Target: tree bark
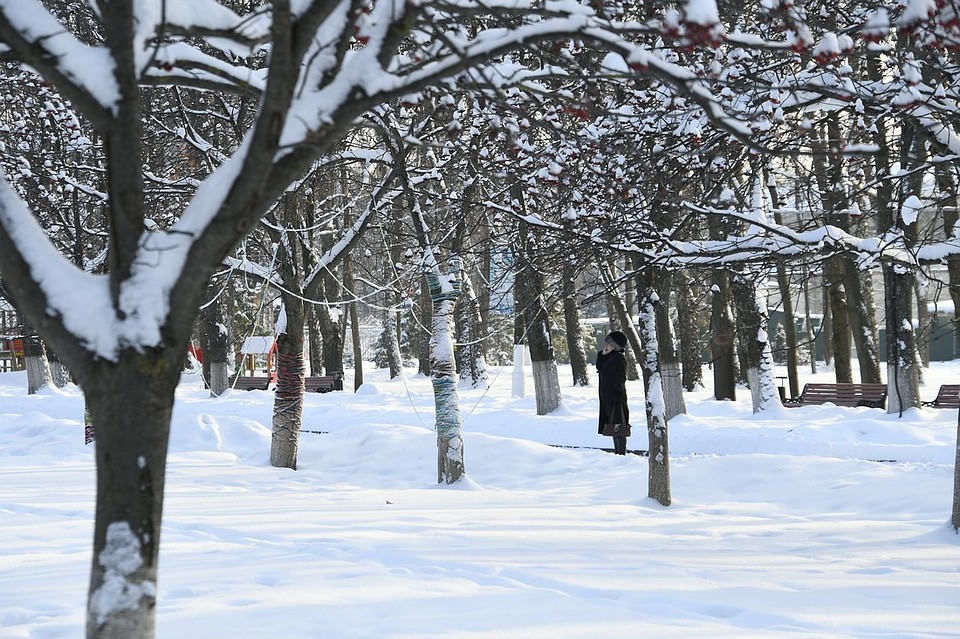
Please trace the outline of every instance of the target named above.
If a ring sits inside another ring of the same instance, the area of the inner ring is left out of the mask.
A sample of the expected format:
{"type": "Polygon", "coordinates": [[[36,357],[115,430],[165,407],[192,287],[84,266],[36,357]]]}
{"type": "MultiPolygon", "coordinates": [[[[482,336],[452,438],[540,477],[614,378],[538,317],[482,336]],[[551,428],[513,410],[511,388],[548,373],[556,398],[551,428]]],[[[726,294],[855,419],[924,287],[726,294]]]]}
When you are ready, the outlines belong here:
{"type": "Polygon", "coordinates": [[[453,325],[456,300],[460,292],[458,265],[454,264],[446,276],[440,273],[434,262],[434,268],[424,273],[433,306],[432,337],[430,342],[432,381],[435,399],[438,454],[438,483],[453,484],[460,480],[465,473],[462,428],[454,352],[453,325]]]}
{"type": "Polygon", "coordinates": [[[486,388],[488,378],[484,345],[485,341],[482,331],[482,320],[480,312],[480,306],[470,277],[465,273],[463,278],[461,292],[457,307],[457,321],[459,340],[459,346],[457,352],[460,364],[460,377],[462,381],[469,383],[472,388],[486,388]]]}
{"type": "Polygon", "coordinates": [[[655,305],[661,301],[654,287],[652,269],[648,269],[647,273],[639,278],[639,329],[642,351],[640,358],[646,400],[645,411],[648,434],[648,496],[664,506],[669,506],[672,501],[669,465],[668,421],[666,416],[661,373],[659,365],[659,351],[657,338],[655,305]]]}
{"type": "Polygon", "coordinates": [[[751,391],[753,412],[757,413],[780,405],[774,374],[774,364],[770,350],[768,334],[768,320],[765,300],[758,294],[756,283],[759,278],[757,273],[747,271],[735,274],[732,278],[734,297],[737,302],[738,329],[741,343],[745,346],[745,360],[748,383],[751,391]]]}
{"type": "Polygon", "coordinates": [[[920,378],[919,365],[916,359],[916,338],[913,326],[913,274],[895,265],[885,264],[883,268],[885,285],[887,293],[885,299],[888,332],[887,337],[887,370],[888,386],[887,413],[898,413],[905,409],[920,406],[919,387],[920,378]]]}
{"type": "Polygon", "coordinates": [[[703,386],[701,329],[699,322],[702,315],[702,310],[696,301],[697,297],[694,293],[695,283],[687,271],[682,271],[684,279],[683,284],[677,288],[678,334],[682,367],[682,386],[686,391],[691,392],[703,386]]]}
{"type": "Polygon", "coordinates": [[[735,340],[735,327],[730,304],[730,291],[729,274],[724,271],[716,271],[712,276],[711,327],[711,359],[714,370],[714,396],[716,400],[736,400],[737,362],[735,340]]]}
{"type": "Polygon", "coordinates": [[[832,349],[834,362],[835,379],[837,383],[849,383],[853,382],[852,373],[852,361],[851,334],[849,322],[849,311],[846,292],[842,285],[843,277],[843,270],[838,256],[827,260],[824,266],[824,277],[827,282],[830,301],[832,349]]]}
{"type": "Polygon", "coordinates": [[[852,259],[845,256],[841,258],[845,274],[844,287],[848,294],[850,322],[860,371],[860,381],[864,383],[881,383],[881,361],[879,351],[879,337],[876,329],[877,321],[873,292],[872,275],[868,272],[861,272],[852,259]]]}
{"type": "Polygon", "coordinates": [[[50,382],[51,376],[45,348],[43,341],[29,325],[25,325],[25,333],[23,337],[24,353],[24,361],[27,374],[27,394],[31,395],[36,393],[50,382]]]}
{"type": "Polygon", "coordinates": [[[541,295],[544,289],[542,274],[531,264],[526,244],[528,240],[525,224],[521,223],[521,235],[520,244],[517,250],[517,274],[515,286],[515,292],[521,304],[524,330],[530,355],[538,415],[550,414],[560,406],[562,396],[551,337],[548,311],[543,305],[541,295]]]}
{"type": "Polygon", "coordinates": [[[589,385],[588,363],[580,319],[580,315],[575,282],[577,271],[575,265],[569,260],[564,260],[562,271],[562,280],[561,287],[566,339],[574,386],[584,387],[589,385]]]}
{"type": "Polygon", "coordinates": [[[393,305],[387,305],[381,313],[381,331],[380,346],[383,350],[381,357],[385,358],[389,372],[390,379],[397,379],[401,374],[402,365],[399,345],[397,341],[397,314],[393,305]]]}
{"type": "Polygon", "coordinates": [[[220,397],[229,387],[229,380],[231,369],[228,359],[229,336],[227,327],[223,320],[222,306],[219,299],[213,299],[206,308],[202,309],[200,317],[201,325],[201,339],[203,358],[203,366],[211,397],[220,397]]]}
{"type": "Polygon", "coordinates": [[[180,374],[180,363],[166,359],[155,350],[124,351],[116,364],[99,366],[96,375],[85,376],[84,387],[87,408],[96,427],[97,488],[95,530],[87,615],[87,636],[99,639],[123,639],[154,636],[158,560],[168,441],[174,393],[180,374]]]}
{"type": "MultiPolygon", "coordinates": [[[[665,402],[665,413],[667,421],[686,412],[685,404],[682,392],[680,359],[678,354],[669,307],[665,300],[661,300],[654,305],[655,315],[655,325],[657,332],[658,353],[660,370],[665,402]]],[[[669,291],[673,290],[673,276],[665,270],[654,270],[656,290],[661,291],[669,297],[669,291]]]]}
{"type": "Polygon", "coordinates": [[[304,375],[305,365],[303,337],[304,333],[304,304],[300,295],[293,295],[285,292],[281,294],[286,315],[285,330],[276,336],[277,375],[274,402],[270,462],[274,467],[296,469],[304,396],[304,375]]]}

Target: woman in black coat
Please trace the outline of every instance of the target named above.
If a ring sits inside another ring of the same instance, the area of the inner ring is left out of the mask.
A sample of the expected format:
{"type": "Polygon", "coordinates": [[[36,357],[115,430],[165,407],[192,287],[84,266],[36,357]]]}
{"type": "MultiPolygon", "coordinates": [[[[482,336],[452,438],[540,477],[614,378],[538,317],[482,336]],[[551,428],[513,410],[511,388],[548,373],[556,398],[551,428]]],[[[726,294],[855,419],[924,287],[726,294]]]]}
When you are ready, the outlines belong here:
{"type": "Polygon", "coordinates": [[[626,357],[624,353],[627,342],[626,336],[622,332],[614,331],[606,337],[603,350],[598,354],[596,363],[599,380],[599,433],[604,434],[604,424],[619,424],[627,431],[623,436],[613,435],[614,450],[616,454],[625,455],[627,435],[629,435],[629,411],[626,390],[626,357]]]}

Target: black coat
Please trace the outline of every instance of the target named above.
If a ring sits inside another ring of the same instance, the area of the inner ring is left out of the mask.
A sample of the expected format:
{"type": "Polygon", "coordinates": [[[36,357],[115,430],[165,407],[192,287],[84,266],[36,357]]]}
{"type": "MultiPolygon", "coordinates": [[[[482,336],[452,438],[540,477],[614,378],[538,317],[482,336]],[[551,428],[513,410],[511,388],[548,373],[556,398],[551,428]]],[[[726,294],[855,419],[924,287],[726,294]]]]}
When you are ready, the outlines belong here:
{"type": "Polygon", "coordinates": [[[602,433],[604,424],[612,422],[629,424],[629,412],[626,389],[626,355],[621,351],[613,351],[605,355],[601,351],[597,357],[596,364],[598,373],[599,403],[598,433],[602,433]]]}

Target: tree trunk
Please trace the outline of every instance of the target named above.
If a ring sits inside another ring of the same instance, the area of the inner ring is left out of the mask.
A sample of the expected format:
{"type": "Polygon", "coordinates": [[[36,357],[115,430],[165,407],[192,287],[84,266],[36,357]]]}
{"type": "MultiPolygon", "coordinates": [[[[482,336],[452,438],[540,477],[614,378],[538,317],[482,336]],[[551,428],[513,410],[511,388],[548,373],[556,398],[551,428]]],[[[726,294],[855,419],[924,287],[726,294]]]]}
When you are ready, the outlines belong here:
{"type": "MultiPolygon", "coordinates": [[[[318,305],[315,309],[322,340],[322,358],[325,374],[343,371],[343,320],[342,313],[335,318],[326,305],[318,305]]],[[[325,276],[326,282],[324,300],[328,300],[329,296],[326,291],[333,285],[331,276],[325,276]]]]}
{"type": "Polygon", "coordinates": [[[51,375],[44,345],[41,339],[30,327],[23,338],[24,352],[24,361],[27,374],[28,387],[27,391],[28,395],[35,394],[50,382],[51,375]]]}
{"type": "Polygon", "coordinates": [[[813,324],[811,312],[811,307],[809,287],[809,278],[805,267],[804,266],[803,288],[805,315],[806,339],[812,375],[817,373],[816,333],[813,324]]]}
{"type": "Polygon", "coordinates": [[[672,500],[669,467],[668,422],[666,417],[661,374],[659,366],[659,351],[657,338],[655,305],[661,302],[653,286],[653,274],[649,273],[640,277],[640,285],[638,293],[640,310],[639,323],[639,332],[643,350],[640,357],[645,393],[645,411],[648,434],[648,496],[664,506],[669,506],[672,500]]]}
{"type": "Polygon", "coordinates": [[[229,379],[231,368],[228,359],[229,336],[227,328],[223,320],[222,308],[219,300],[213,300],[208,306],[201,310],[201,341],[203,357],[203,366],[211,397],[220,397],[229,387],[229,379]]]}
{"type": "Polygon", "coordinates": [[[933,327],[933,319],[929,311],[928,305],[929,303],[927,294],[928,286],[926,279],[921,272],[915,280],[915,293],[917,301],[917,324],[920,332],[919,339],[917,339],[917,348],[922,368],[929,368],[930,362],[930,339],[933,327]]]}
{"type": "Polygon", "coordinates": [[[786,268],[783,263],[777,263],[777,278],[781,301],[781,306],[784,316],[784,325],[785,339],[787,352],[785,353],[788,378],[788,387],[789,397],[797,397],[799,393],[798,359],[797,352],[798,344],[796,330],[796,326],[790,282],[786,268]]]}
{"type": "Polygon", "coordinates": [[[682,386],[686,391],[691,392],[703,386],[701,329],[699,324],[703,309],[696,303],[697,296],[694,292],[695,283],[687,271],[681,271],[684,275],[684,282],[677,290],[678,334],[682,366],[682,386]]]}
{"type": "Polygon", "coordinates": [[[517,252],[517,275],[515,285],[515,293],[521,305],[524,331],[530,355],[538,415],[550,414],[560,406],[562,396],[550,332],[548,311],[542,304],[543,277],[530,263],[526,247],[527,239],[523,223],[521,229],[521,244],[517,252]]]}
{"type": "MultiPolygon", "coordinates": [[[[943,164],[937,164],[934,168],[942,203],[941,214],[943,225],[943,237],[948,238],[960,236],[960,228],[957,224],[958,220],[958,208],[960,208],[960,199],[957,194],[957,183],[952,168],[943,164]]],[[[949,282],[948,290],[954,307],[954,330],[960,333],[960,256],[954,255],[946,258],[949,282]]]]}
{"type": "MultiPolygon", "coordinates": [[[[360,327],[359,308],[356,299],[351,299],[347,306],[350,316],[350,325],[354,367],[354,391],[358,390],[363,384],[363,360],[360,327]]],[[[348,254],[343,261],[344,285],[347,291],[356,291],[355,282],[353,260],[348,254]]]]}
{"type": "Polygon", "coordinates": [[[46,350],[51,382],[58,388],[64,388],[71,380],[70,373],[53,350],[46,350]]]}
{"type": "Polygon", "coordinates": [[[430,343],[432,382],[435,400],[438,455],[438,483],[452,484],[460,480],[465,473],[462,429],[454,352],[453,325],[456,300],[460,292],[458,265],[454,265],[447,275],[440,274],[434,263],[434,269],[426,272],[425,276],[433,307],[432,336],[430,343]]]}
{"type": "Polygon", "coordinates": [[[431,359],[430,347],[432,336],[426,328],[433,325],[433,306],[427,282],[424,280],[421,285],[420,321],[418,323],[418,327],[417,332],[419,336],[417,353],[418,355],[418,373],[427,376],[431,375],[430,363],[431,359]]]}
{"type": "Polygon", "coordinates": [[[353,302],[348,306],[350,315],[352,344],[354,365],[354,391],[358,390],[363,384],[363,372],[362,349],[360,327],[357,303],[353,302]]]}
{"type": "Polygon", "coordinates": [[[832,324],[832,340],[835,377],[837,383],[853,383],[851,356],[852,358],[851,337],[849,321],[849,313],[846,292],[842,285],[843,277],[843,269],[838,257],[827,259],[824,269],[824,276],[828,286],[828,292],[830,299],[830,309],[832,324]]]}
{"type": "Polygon", "coordinates": [[[301,295],[281,293],[286,319],[283,332],[278,332],[276,340],[277,376],[274,400],[270,462],[274,467],[296,469],[304,396],[304,379],[305,363],[303,343],[304,327],[304,307],[301,295]]]}
{"type": "Polygon", "coordinates": [[[887,322],[887,368],[888,390],[887,413],[898,413],[905,409],[920,406],[919,389],[919,364],[916,359],[916,338],[913,326],[913,275],[898,266],[885,264],[883,268],[886,293],[885,299],[887,322]]]}
{"type": "Polygon", "coordinates": [[[736,400],[737,361],[735,347],[735,327],[730,302],[730,291],[729,274],[724,271],[717,271],[712,275],[711,330],[711,359],[714,370],[714,396],[716,400],[736,400]]]}
{"type": "Polygon", "coordinates": [[[571,261],[565,260],[563,264],[562,275],[562,299],[566,338],[574,386],[584,387],[589,385],[588,363],[580,319],[580,313],[576,295],[576,278],[577,270],[571,261]]]}
{"type": "Polygon", "coordinates": [[[732,284],[737,305],[738,327],[741,342],[745,347],[745,360],[748,383],[751,391],[753,412],[757,413],[780,405],[774,374],[774,365],[768,340],[768,320],[765,302],[757,291],[756,282],[760,279],[758,273],[748,272],[735,274],[732,278],[732,284]]]}
{"type": "Polygon", "coordinates": [[[873,295],[872,277],[869,272],[861,272],[851,258],[843,256],[841,260],[845,272],[844,287],[848,294],[850,322],[856,347],[860,374],[860,381],[864,383],[881,383],[881,361],[879,351],[879,339],[876,328],[877,322],[876,311],[873,295]]]}
{"type": "MultiPolygon", "coordinates": [[[[318,376],[323,374],[323,350],[322,339],[318,327],[319,319],[318,321],[317,305],[310,305],[306,310],[306,316],[307,340],[309,355],[309,371],[312,376],[318,376]]],[[[353,289],[348,287],[348,291],[353,289]]]]}
{"type": "MultiPolygon", "coordinates": [[[[776,265],[777,280],[784,320],[783,324],[787,351],[785,355],[787,371],[789,397],[796,397],[800,394],[799,381],[796,325],[790,279],[786,266],[783,261],[778,261],[776,265]]],[[[775,223],[779,225],[783,224],[781,209],[781,199],[776,182],[765,169],[764,174],[764,181],[767,185],[775,223]]]]}
{"type": "Polygon", "coordinates": [[[469,383],[472,388],[486,388],[488,378],[484,348],[484,336],[482,332],[482,319],[480,313],[480,306],[470,277],[464,273],[461,292],[457,307],[457,322],[460,345],[457,350],[460,363],[460,376],[461,380],[469,383]]]}
{"type": "Polygon", "coordinates": [[[158,562],[167,452],[174,391],[179,379],[181,359],[176,362],[165,359],[152,350],[142,352],[124,351],[116,364],[100,367],[95,374],[85,375],[84,392],[92,422],[96,424],[97,497],[93,550],[87,616],[87,636],[102,639],[124,639],[154,636],[158,562]]]}
{"type": "MultiPolygon", "coordinates": [[[[672,321],[668,304],[661,300],[654,306],[655,314],[655,325],[657,332],[658,353],[662,384],[664,394],[666,419],[669,420],[678,415],[687,413],[682,392],[680,361],[674,336],[672,321]]],[[[665,295],[669,296],[669,291],[673,290],[673,278],[667,271],[658,269],[653,274],[657,291],[663,291],[665,295]]]]}
{"type": "MultiPolygon", "coordinates": [[[[380,348],[384,349],[380,357],[385,359],[391,380],[398,378],[401,374],[402,365],[396,329],[397,327],[397,316],[393,306],[388,304],[381,312],[381,327],[380,348]]],[[[378,368],[384,360],[380,359],[377,364],[378,368]]]]}

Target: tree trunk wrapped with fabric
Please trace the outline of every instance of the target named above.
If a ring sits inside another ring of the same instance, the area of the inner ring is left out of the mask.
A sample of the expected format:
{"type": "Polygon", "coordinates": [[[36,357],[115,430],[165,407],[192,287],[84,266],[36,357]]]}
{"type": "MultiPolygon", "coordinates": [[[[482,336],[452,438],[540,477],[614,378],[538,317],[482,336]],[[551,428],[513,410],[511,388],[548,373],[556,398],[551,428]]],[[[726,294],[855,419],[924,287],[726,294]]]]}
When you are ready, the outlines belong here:
{"type": "Polygon", "coordinates": [[[459,263],[455,260],[451,260],[450,271],[446,274],[441,274],[433,257],[429,256],[432,267],[424,273],[431,299],[433,312],[430,346],[430,362],[436,412],[436,427],[438,451],[438,483],[452,484],[458,481],[464,474],[463,444],[453,336],[453,322],[456,301],[460,294],[459,263]]]}

